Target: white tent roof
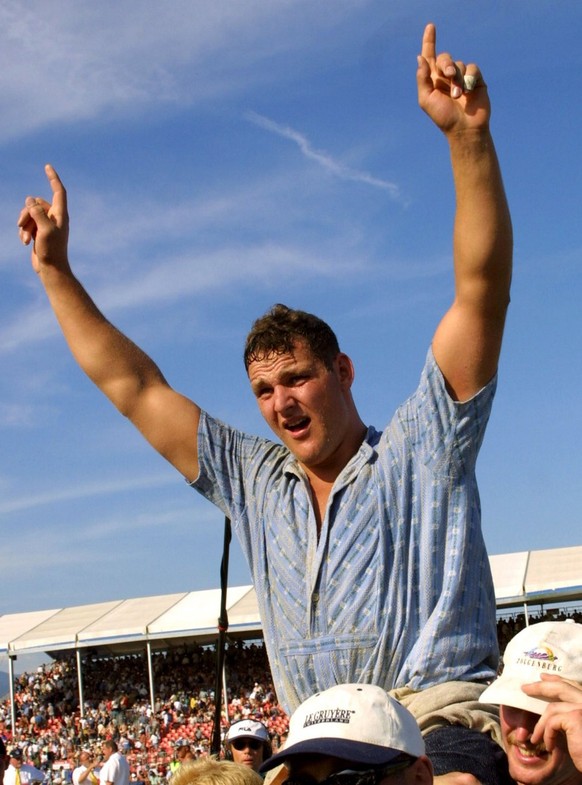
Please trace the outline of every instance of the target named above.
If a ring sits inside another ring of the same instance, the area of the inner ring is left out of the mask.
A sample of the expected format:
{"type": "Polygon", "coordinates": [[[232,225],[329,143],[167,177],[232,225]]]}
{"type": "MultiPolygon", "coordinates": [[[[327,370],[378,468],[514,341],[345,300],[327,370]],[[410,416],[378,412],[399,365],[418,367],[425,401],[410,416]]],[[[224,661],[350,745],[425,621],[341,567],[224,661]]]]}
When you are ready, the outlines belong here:
{"type": "Polygon", "coordinates": [[[548,551],[531,551],[525,582],[525,590],[527,594],[535,595],[546,602],[551,601],[551,597],[557,594],[572,593],[578,596],[582,595],[582,547],[576,548],[561,548],[548,551]]]}
{"type": "Polygon", "coordinates": [[[119,603],[108,612],[92,620],[78,635],[78,641],[85,646],[101,645],[105,639],[112,644],[121,637],[125,641],[132,639],[142,639],[147,636],[152,624],[159,617],[164,618],[187,594],[182,593],[150,597],[129,599],[119,603]]]}
{"type": "Polygon", "coordinates": [[[8,614],[0,616],[0,654],[4,654],[8,651],[10,643],[15,641],[22,635],[33,630],[40,624],[52,616],[58,613],[60,609],[54,609],[46,611],[36,611],[24,613],[12,614],[8,614]]]}
{"type": "Polygon", "coordinates": [[[492,556],[490,558],[490,563],[494,584],[497,605],[510,603],[514,604],[523,602],[525,579],[530,552],[524,551],[514,553],[492,556]]]}
{"type": "MultiPolygon", "coordinates": [[[[161,649],[192,639],[208,643],[217,637],[218,616],[220,611],[220,589],[212,590],[128,599],[40,612],[4,615],[0,617],[0,656],[39,652],[54,653],[77,648],[120,654],[143,649],[148,640],[154,648],[161,649]]],[[[262,632],[253,586],[229,587],[226,606],[229,619],[229,635],[259,637],[262,632]]]]}
{"type": "Polygon", "coordinates": [[[530,604],[560,602],[582,599],[582,546],[535,551],[527,551],[491,556],[490,561],[494,583],[497,606],[502,607],[526,603],[530,604]]]}
{"type": "MultiPolygon", "coordinates": [[[[69,649],[90,649],[100,653],[122,654],[143,649],[147,641],[156,649],[163,649],[190,640],[206,643],[216,641],[221,590],[210,590],[121,600],[74,607],[0,616],[0,656],[39,652],[56,654],[69,649]]],[[[582,599],[582,546],[539,551],[527,551],[490,557],[498,608],[527,604],[557,602],[582,599]]],[[[229,635],[249,638],[261,636],[262,630],[255,593],[252,585],[228,588],[227,609],[229,620],[229,635]]]]}

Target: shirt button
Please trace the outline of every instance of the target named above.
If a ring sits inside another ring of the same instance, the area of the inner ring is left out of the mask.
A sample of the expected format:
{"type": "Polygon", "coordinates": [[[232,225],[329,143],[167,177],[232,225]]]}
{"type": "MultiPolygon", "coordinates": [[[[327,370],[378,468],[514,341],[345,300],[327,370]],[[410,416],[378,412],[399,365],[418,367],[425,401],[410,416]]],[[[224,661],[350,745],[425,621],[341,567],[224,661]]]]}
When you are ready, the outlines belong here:
{"type": "Polygon", "coordinates": [[[319,602],[320,596],[318,592],[314,592],[312,596],[312,604],[316,605],[319,602]]]}

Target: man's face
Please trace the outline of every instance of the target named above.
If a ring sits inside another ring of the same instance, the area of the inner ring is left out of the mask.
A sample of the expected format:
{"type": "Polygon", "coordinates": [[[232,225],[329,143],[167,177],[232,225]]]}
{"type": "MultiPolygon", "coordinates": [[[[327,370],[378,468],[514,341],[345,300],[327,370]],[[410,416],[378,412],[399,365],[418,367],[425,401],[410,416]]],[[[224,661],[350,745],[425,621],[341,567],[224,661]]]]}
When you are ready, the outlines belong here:
{"type": "Polygon", "coordinates": [[[551,752],[547,752],[543,743],[535,746],[530,743],[531,735],[540,715],[520,709],[502,705],[500,709],[500,722],[503,740],[507,755],[510,774],[515,781],[524,785],[561,785],[565,783],[582,783],[582,773],[577,771],[568,753],[565,739],[558,739],[557,745],[551,752]]]}
{"type": "Polygon", "coordinates": [[[348,395],[353,375],[350,361],[344,354],[338,355],[331,370],[314,357],[304,342],[297,340],[293,354],[272,354],[251,363],[248,370],[249,379],[262,415],[274,433],[307,469],[343,467],[352,456],[344,456],[342,448],[350,422],[349,418],[348,395]]]}
{"type": "MultiPolygon", "coordinates": [[[[302,778],[314,779],[318,783],[324,783],[327,778],[338,773],[351,769],[351,765],[348,761],[331,756],[315,754],[293,756],[287,764],[289,769],[288,780],[292,783],[296,780],[299,784],[302,778]]],[[[377,785],[433,785],[433,771],[431,763],[425,755],[408,764],[404,768],[396,767],[394,771],[386,774],[378,780],[377,785]]],[[[357,783],[358,773],[354,771],[352,775],[354,783],[357,783]]]]}
{"type": "Polygon", "coordinates": [[[312,755],[298,755],[291,758],[287,764],[289,771],[288,777],[292,782],[296,777],[300,782],[302,777],[310,777],[315,779],[318,783],[324,781],[327,777],[346,769],[348,765],[346,761],[330,756],[314,754],[312,755]]]}
{"type": "Polygon", "coordinates": [[[257,772],[263,761],[263,756],[264,750],[262,742],[255,738],[243,738],[235,738],[230,744],[233,760],[235,762],[246,766],[257,772]]]}
{"type": "Polygon", "coordinates": [[[111,757],[113,750],[109,747],[107,745],[103,745],[101,749],[103,760],[106,761],[111,757]]]}
{"type": "Polygon", "coordinates": [[[21,768],[22,764],[22,760],[19,758],[10,757],[10,764],[15,768],[21,768]]]}

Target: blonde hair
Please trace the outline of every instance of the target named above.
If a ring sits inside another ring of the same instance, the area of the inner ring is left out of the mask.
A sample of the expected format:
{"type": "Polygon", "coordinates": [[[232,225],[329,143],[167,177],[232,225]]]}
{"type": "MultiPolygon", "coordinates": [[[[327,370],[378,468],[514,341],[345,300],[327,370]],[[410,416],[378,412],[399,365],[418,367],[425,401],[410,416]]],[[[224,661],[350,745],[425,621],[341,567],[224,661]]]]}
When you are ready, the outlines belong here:
{"type": "Polygon", "coordinates": [[[218,761],[213,758],[205,758],[194,761],[183,763],[171,778],[169,785],[264,785],[261,777],[249,767],[229,761],[218,761]]]}

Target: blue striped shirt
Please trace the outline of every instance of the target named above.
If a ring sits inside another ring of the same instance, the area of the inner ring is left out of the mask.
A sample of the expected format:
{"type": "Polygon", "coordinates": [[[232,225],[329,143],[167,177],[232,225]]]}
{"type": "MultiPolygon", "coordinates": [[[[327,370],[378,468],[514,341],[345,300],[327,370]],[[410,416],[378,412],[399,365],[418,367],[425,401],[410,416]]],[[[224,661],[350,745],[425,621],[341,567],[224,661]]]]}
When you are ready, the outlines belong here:
{"type": "Polygon", "coordinates": [[[475,463],[490,412],[496,378],[468,402],[456,403],[447,393],[442,375],[430,349],[417,391],[399,408],[383,433],[370,426],[362,446],[335,480],[319,537],[307,479],[291,453],[283,445],[237,431],[202,412],[198,435],[200,473],[193,486],[229,516],[247,558],[256,590],[268,654],[278,698],[288,712],[312,694],[342,682],[368,682],[389,689],[406,686],[415,690],[453,680],[479,681],[494,678],[498,658],[493,585],[480,525],[480,504],[475,475],[475,463]]]}

